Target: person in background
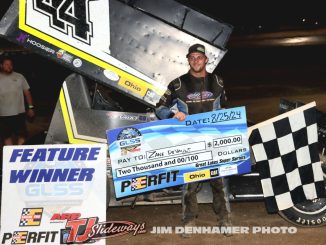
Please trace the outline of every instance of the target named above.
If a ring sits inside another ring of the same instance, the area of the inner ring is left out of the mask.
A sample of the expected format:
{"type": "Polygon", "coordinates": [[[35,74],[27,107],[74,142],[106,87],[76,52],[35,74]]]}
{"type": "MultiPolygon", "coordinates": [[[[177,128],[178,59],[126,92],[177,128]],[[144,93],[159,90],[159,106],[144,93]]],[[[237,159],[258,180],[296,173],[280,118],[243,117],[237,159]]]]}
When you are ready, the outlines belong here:
{"type": "Polygon", "coordinates": [[[14,71],[13,68],[13,61],[9,58],[4,58],[1,63],[2,69],[0,73],[0,133],[3,140],[4,145],[20,145],[24,144],[26,140],[27,132],[25,120],[26,115],[31,118],[35,117],[33,102],[31,93],[29,85],[23,75],[14,71]],[[25,108],[25,98],[27,105],[27,111],[25,108]]]}
{"type": "MultiPolygon", "coordinates": [[[[187,56],[190,69],[187,73],[177,78],[170,83],[167,90],[156,107],[156,114],[160,119],[175,118],[181,121],[185,120],[187,115],[211,111],[220,109],[226,101],[226,97],[224,87],[223,80],[215,74],[208,73],[206,69],[206,65],[208,61],[205,50],[205,46],[198,44],[194,44],[189,48],[187,56]]],[[[213,208],[216,215],[219,227],[231,226],[230,207],[223,178],[216,178],[209,181],[212,189],[213,199],[213,208]]],[[[195,182],[184,185],[182,205],[183,207],[183,222],[185,226],[196,226],[195,221],[198,215],[198,207],[196,193],[199,186],[199,182],[195,182]]],[[[228,236],[233,235],[226,231],[224,235],[228,236]]],[[[184,234],[184,236],[189,236],[189,234],[184,234]]]]}

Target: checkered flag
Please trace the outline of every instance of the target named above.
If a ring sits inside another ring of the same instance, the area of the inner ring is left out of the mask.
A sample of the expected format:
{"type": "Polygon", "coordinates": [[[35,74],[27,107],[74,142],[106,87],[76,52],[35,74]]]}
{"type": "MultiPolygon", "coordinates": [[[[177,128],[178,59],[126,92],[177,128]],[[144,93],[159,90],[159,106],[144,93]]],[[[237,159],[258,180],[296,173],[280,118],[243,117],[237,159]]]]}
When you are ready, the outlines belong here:
{"type": "Polygon", "coordinates": [[[321,164],[318,153],[318,141],[316,117],[316,105],[314,102],[256,125],[248,129],[251,133],[249,139],[256,161],[258,171],[260,175],[266,205],[268,212],[275,212],[289,208],[300,202],[317,198],[325,197],[325,189],[321,164]]]}

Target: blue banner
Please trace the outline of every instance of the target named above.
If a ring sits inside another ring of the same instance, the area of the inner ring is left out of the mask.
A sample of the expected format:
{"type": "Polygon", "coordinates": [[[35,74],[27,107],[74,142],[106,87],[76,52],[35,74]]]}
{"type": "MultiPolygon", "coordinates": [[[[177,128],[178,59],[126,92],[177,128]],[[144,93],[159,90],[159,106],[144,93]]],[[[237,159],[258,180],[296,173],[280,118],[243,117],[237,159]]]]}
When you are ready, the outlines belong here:
{"type": "Polygon", "coordinates": [[[247,131],[247,124],[245,107],[232,108],[187,116],[185,120],[181,122],[176,119],[169,119],[144,123],[126,127],[108,130],[107,133],[116,197],[119,198],[149,191],[180,185],[191,182],[200,181],[231,175],[247,173],[251,171],[251,165],[247,131]]]}

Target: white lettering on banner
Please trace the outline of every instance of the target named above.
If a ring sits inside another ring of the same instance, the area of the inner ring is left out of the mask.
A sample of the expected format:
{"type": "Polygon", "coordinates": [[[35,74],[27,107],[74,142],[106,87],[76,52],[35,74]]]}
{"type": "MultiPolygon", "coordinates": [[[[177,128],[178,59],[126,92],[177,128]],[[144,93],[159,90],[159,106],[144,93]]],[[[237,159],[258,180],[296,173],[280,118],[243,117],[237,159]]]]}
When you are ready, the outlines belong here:
{"type": "Polygon", "coordinates": [[[182,154],[194,152],[204,150],[206,149],[206,143],[204,142],[197,142],[195,143],[186,144],[172,147],[171,147],[149,151],[146,152],[146,158],[149,160],[157,159],[166,157],[170,156],[174,155],[173,156],[182,154]]]}
{"type": "Polygon", "coordinates": [[[186,156],[182,156],[174,158],[166,159],[159,161],[142,164],[124,168],[116,169],[117,177],[120,177],[143,172],[149,171],[153,169],[157,170],[162,168],[178,166],[187,164],[196,163],[194,162],[208,161],[213,159],[211,150],[206,152],[203,152],[196,154],[186,156]]]}
{"type": "Polygon", "coordinates": [[[48,184],[41,184],[35,183],[37,184],[30,184],[26,185],[25,190],[25,192],[26,196],[31,197],[53,197],[72,196],[81,195],[84,193],[83,184],[81,183],[58,183],[50,185],[48,184]]]}
{"type": "Polygon", "coordinates": [[[47,47],[46,46],[35,41],[28,38],[27,41],[29,43],[32,45],[37,47],[38,48],[45,50],[47,52],[54,54],[55,52],[56,51],[52,49],[47,47]]]}

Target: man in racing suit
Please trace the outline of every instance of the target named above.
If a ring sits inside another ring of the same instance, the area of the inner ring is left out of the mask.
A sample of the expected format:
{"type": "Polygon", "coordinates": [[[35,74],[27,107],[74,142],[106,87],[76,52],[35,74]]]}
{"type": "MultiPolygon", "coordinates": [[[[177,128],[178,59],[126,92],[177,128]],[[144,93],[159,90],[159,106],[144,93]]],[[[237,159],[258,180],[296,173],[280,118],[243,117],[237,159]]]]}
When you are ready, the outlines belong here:
{"type": "MultiPolygon", "coordinates": [[[[175,118],[181,121],[185,120],[187,115],[211,111],[220,109],[222,104],[226,101],[225,91],[222,79],[217,76],[206,71],[206,65],[208,61],[205,52],[205,47],[200,44],[194,44],[189,49],[187,56],[190,68],[189,72],[177,78],[170,83],[165,94],[161,99],[157,106],[156,113],[160,119],[175,118]]],[[[230,213],[230,208],[223,178],[216,178],[210,180],[213,196],[213,209],[217,216],[219,226],[231,226],[230,213]]],[[[184,186],[182,205],[183,207],[183,221],[186,226],[194,226],[198,213],[198,207],[196,193],[199,186],[199,182],[193,182],[184,186]]],[[[230,233],[223,233],[229,237],[230,233]]]]}

